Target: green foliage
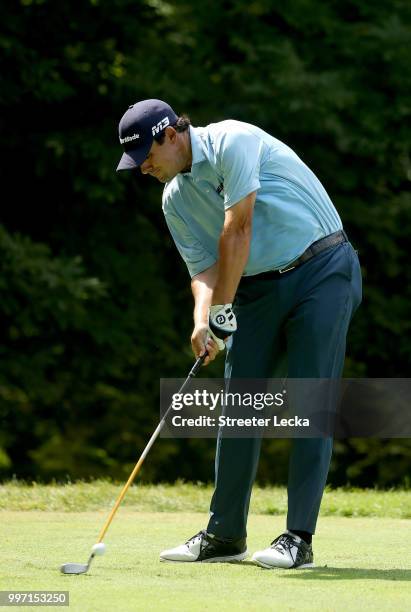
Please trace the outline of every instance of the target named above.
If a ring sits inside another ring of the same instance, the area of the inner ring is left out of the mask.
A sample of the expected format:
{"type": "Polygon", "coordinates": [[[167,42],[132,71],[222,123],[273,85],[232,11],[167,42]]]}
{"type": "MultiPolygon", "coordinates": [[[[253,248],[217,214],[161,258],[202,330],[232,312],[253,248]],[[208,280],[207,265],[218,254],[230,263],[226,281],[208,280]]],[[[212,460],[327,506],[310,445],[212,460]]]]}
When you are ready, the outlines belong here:
{"type": "Polygon", "coordinates": [[[3,400],[13,403],[23,410],[30,404],[29,394],[32,398],[52,405],[62,394],[61,383],[50,380],[49,375],[53,370],[58,370],[69,334],[87,333],[91,311],[105,295],[105,288],[98,279],[87,277],[80,257],[68,258],[52,257],[50,250],[46,245],[33,243],[28,237],[10,235],[0,226],[0,255],[2,263],[2,275],[0,279],[0,299],[2,306],[2,325],[3,341],[0,349],[2,362],[0,394],[3,400]]]}
{"type": "MultiPolygon", "coordinates": [[[[79,512],[109,511],[120,492],[123,484],[104,480],[69,482],[59,485],[55,483],[46,484],[28,483],[16,480],[0,484],[0,510],[7,511],[79,512]]],[[[321,516],[396,518],[401,519],[411,519],[411,490],[388,490],[343,488],[333,489],[327,487],[321,505],[321,516]]],[[[153,511],[164,513],[201,513],[208,510],[214,487],[200,482],[193,484],[178,481],[174,483],[146,484],[137,481],[128,490],[122,504],[126,509],[143,513],[153,511]]],[[[262,514],[274,516],[284,516],[287,511],[287,491],[285,487],[264,487],[254,486],[250,508],[250,514],[262,514]]]]}
{"type": "MultiPolygon", "coordinates": [[[[191,301],[187,274],[169,238],[160,207],[161,187],[135,174],[118,176],[114,171],[121,152],[116,136],[117,122],[129,104],[146,96],[167,99],[178,112],[187,112],[197,126],[229,117],[256,123],[292,146],[319,176],[335,202],[354,245],[359,249],[364,275],[364,301],[351,327],[346,366],[346,376],[409,376],[411,360],[410,320],[411,274],[408,259],[411,224],[410,95],[411,4],[403,0],[323,2],[296,0],[280,4],[265,0],[229,0],[223,3],[151,0],[84,1],[78,4],[45,0],[4,1],[0,37],[1,110],[4,187],[0,240],[4,273],[0,279],[2,326],[0,474],[63,478],[68,473],[77,477],[106,474],[124,477],[158,418],[158,379],[162,376],[184,376],[190,364],[191,301]]],[[[385,486],[404,482],[411,468],[408,441],[338,443],[330,480],[337,484],[378,482],[385,486]]],[[[212,478],[213,441],[161,441],[155,461],[145,467],[144,479],[212,478]]],[[[270,440],[261,458],[259,480],[284,482],[287,468],[287,442],[270,440]]],[[[222,359],[208,370],[213,375],[222,375],[222,359]]]]}

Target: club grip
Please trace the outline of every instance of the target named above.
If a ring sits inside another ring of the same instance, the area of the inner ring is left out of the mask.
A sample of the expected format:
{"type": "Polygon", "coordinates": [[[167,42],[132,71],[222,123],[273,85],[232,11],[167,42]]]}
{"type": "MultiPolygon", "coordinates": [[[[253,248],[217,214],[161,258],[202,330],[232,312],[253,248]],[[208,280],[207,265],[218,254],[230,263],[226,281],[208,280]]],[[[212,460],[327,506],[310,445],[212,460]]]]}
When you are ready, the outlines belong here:
{"type": "Polygon", "coordinates": [[[206,349],[205,353],[198,358],[195,363],[189,374],[190,379],[191,378],[195,377],[202,365],[205,359],[208,355],[208,351],[206,349]]]}

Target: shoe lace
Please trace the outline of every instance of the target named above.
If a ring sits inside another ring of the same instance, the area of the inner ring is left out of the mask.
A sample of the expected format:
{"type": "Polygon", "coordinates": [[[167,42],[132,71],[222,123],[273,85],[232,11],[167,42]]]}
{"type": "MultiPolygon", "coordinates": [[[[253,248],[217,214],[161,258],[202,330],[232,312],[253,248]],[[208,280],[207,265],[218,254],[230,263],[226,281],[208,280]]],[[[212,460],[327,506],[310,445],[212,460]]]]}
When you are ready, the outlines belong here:
{"type": "Polygon", "coordinates": [[[202,530],[187,540],[186,545],[187,547],[191,544],[196,544],[194,543],[200,542],[201,544],[201,550],[203,547],[203,540],[205,539],[206,531],[207,530],[202,530]]]}
{"type": "Polygon", "coordinates": [[[274,548],[283,554],[283,551],[289,553],[292,558],[293,558],[291,549],[296,546],[298,547],[297,543],[291,535],[287,534],[283,534],[279,536],[271,543],[271,547],[274,548]]]}

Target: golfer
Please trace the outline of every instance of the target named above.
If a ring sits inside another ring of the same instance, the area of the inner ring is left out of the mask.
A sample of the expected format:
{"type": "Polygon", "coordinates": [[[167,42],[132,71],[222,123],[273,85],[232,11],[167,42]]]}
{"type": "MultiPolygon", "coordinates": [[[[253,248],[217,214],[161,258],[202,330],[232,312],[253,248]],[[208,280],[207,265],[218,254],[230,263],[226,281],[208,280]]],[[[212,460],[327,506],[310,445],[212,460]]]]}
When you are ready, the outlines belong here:
{"type": "MultiPolygon", "coordinates": [[[[119,135],[124,151],[117,170],[140,170],[164,183],[163,210],[169,230],[190,274],[194,305],[194,327],[191,340],[196,359],[208,350],[207,364],[227,345],[225,378],[336,378],[342,376],[348,327],[351,319],[361,300],[361,276],[358,258],[343,229],[340,217],[320,181],[291,148],[256,126],[235,120],[226,120],[203,127],[193,127],[187,116],[178,116],[166,102],[150,98],[130,106],[119,123],[119,135]]],[[[261,438],[232,439],[220,435],[217,442],[215,487],[208,526],[183,544],[160,553],[160,560],[186,562],[243,560],[247,555],[246,525],[252,486],[256,474],[261,438]]],[[[312,541],[332,453],[332,438],[293,438],[288,472],[288,508],[286,530],[265,549],[254,553],[252,561],[266,568],[313,567],[312,541]]]]}

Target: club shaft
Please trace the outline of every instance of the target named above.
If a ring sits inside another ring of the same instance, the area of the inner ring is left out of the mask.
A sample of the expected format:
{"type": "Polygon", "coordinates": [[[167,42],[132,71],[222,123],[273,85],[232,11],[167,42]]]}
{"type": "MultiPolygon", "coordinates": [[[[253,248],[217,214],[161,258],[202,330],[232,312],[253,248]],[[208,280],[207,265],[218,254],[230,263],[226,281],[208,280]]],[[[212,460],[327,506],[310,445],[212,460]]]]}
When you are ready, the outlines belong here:
{"type": "MultiPolygon", "coordinates": [[[[163,427],[167,417],[172,407],[172,403],[170,405],[159,423],[142,453],[129,478],[124,486],[115,503],[98,537],[98,543],[102,542],[118,508],[120,505],[126,494],[128,489],[138,473],[147,455],[163,427]]],[[[202,356],[197,359],[193,367],[178,393],[183,393],[190,381],[198,372],[208,353],[206,352],[202,356]]]]}

